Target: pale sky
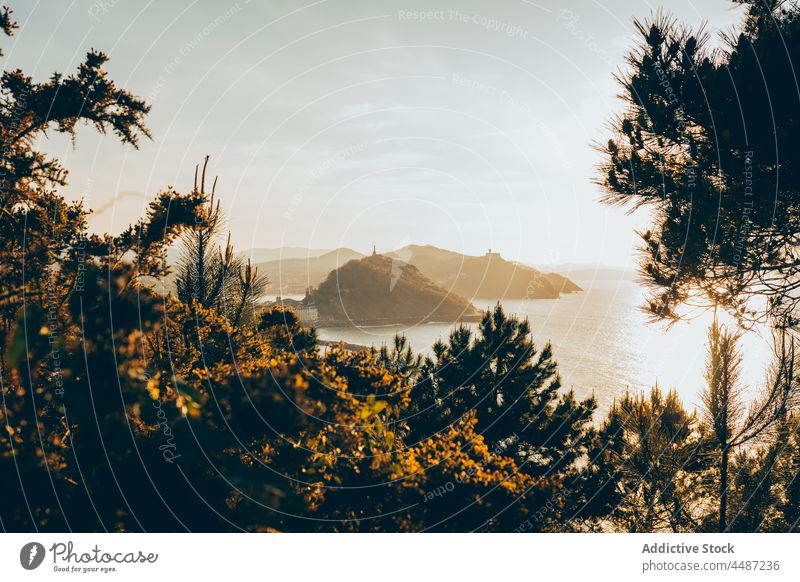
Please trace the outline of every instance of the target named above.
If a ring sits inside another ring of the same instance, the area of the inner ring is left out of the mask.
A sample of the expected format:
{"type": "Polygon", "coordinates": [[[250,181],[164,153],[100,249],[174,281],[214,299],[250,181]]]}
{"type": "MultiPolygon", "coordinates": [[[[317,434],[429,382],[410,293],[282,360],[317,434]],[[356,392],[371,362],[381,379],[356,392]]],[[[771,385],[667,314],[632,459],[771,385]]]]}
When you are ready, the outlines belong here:
{"type": "Polygon", "coordinates": [[[108,72],[119,84],[152,103],[149,125],[155,137],[137,151],[85,127],[79,132],[76,144],[54,134],[42,147],[62,160],[70,171],[69,198],[82,198],[99,213],[90,221],[94,231],[118,231],[141,216],[146,201],[171,184],[183,192],[191,189],[194,164],[208,154],[237,249],[285,246],[389,250],[409,243],[430,244],[476,255],[491,247],[509,258],[536,264],[597,262],[629,265],[638,242],[633,229],[644,224],[645,216],[626,216],[623,210],[599,205],[599,191],[591,182],[598,158],[590,144],[608,139],[608,119],[621,107],[612,75],[633,40],[632,17],[646,17],[660,7],[693,26],[707,21],[710,31],[731,30],[742,13],[726,0],[484,1],[251,1],[8,0],[22,29],[3,43],[5,69],[21,68],[40,81],[55,71],[72,72],[92,46],[109,54],[108,72]]]}

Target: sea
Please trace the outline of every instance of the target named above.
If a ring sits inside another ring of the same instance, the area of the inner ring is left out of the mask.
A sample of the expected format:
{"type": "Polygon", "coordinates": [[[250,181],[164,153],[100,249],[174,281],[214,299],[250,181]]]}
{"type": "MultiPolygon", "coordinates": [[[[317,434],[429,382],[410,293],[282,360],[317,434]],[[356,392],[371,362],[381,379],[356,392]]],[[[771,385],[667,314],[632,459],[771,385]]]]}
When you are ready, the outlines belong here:
{"type": "MultiPolygon", "coordinates": [[[[691,319],[668,328],[662,324],[650,323],[648,317],[641,309],[645,291],[636,282],[628,280],[576,280],[585,291],[564,295],[554,300],[511,300],[502,302],[506,311],[529,319],[537,346],[551,342],[563,385],[574,390],[579,398],[594,394],[601,416],[608,410],[616,398],[627,391],[647,391],[656,384],[665,391],[674,388],[689,409],[700,405],[700,395],[704,387],[707,329],[713,317],[712,313],[700,313],[691,319]]],[[[391,342],[395,334],[404,334],[416,352],[429,353],[437,339],[445,339],[456,324],[429,324],[344,328],[318,328],[319,339],[377,346],[391,342]]],[[[764,383],[772,352],[771,335],[763,329],[744,333],[739,343],[744,356],[742,379],[746,393],[755,396],[764,383]]],[[[475,301],[474,305],[483,309],[493,307],[494,301],[475,301]]],[[[477,324],[466,324],[474,329],[477,324]]]]}

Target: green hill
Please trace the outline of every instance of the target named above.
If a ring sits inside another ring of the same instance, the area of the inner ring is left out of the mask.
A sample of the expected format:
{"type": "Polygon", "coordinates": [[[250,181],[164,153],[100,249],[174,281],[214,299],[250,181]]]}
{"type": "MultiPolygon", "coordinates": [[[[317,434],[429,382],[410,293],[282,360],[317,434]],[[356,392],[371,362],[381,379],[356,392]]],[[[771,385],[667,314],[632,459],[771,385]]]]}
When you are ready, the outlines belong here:
{"type": "Polygon", "coordinates": [[[400,323],[407,324],[434,322],[477,321],[481,314],[468,300],[441,287],[422,274],[416,267],[382,255],[374,255],[357,260],[352,260],[330,273],[324,281],[308,295],[308,300],[316,305],[319,315],[319,325],[375,325],[400,323]]]}

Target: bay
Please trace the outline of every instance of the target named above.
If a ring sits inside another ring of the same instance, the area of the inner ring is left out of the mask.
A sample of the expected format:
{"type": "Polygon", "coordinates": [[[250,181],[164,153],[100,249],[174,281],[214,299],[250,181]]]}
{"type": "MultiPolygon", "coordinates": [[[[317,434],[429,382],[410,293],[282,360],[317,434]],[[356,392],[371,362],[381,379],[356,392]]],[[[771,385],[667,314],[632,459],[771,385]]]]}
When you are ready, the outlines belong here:
{"type": "MultiPolygon", "coordinates": [[[[611,281],[607,280],[579,281],[584,292],[565,295],[555,300],[504,301],[503,306],[508,312],[529,318],[538,348],[548,341],[552,343],[564,386],[573,388],[578,396],[596,395],[599,412],[604,413],[618,396],[628,390],[636,391],[647,390],[657,384],[663,389],[675,388],[687,406],[700,404],[698,397],[704,384],[705,346],[707,329],[712,319],[712,313],[704,313],[690,321],[678,323],[670,328],[648,322],[648,317],[639,309],[645,292],[635,282],[627,280],[611,281]]],[[[396,333],[405,334],[416,352],[429,353],[436,339],[445,339],[456,324],[420,324],[343,328],[319,328],[319,339],[377,346],[390,342],[396,333]]],[[[745,357],[741,378],[752,394],[763,383],[771,352],[771,336],[762,330],[743,334],[740,344],[745,357]]],[[[493,306],[493,301],[472,301],[478,307],[484,309],[493,306]]],[[[465,324],[474,329],[477,324],[465,324]]]]}

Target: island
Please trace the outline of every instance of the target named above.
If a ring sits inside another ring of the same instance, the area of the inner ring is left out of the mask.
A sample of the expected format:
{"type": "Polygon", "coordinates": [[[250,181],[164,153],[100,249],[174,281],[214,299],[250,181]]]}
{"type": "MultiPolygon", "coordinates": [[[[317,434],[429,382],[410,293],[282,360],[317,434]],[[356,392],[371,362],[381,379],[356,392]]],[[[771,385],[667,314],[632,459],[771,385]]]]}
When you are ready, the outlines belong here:
{"type": "MultiPolygon", "coordinates": [[[[555,299],[563,295],[582,291],[581,287],[565,276],[555,273],[546,273],[524,264],[504,259],[499,253],[491,250],[480,256],[468,255],[428,245],[408,245],[383,255],[393,260],[415,266],[423,275],[448,291],[472,300],[533,299],[555,299]]],[[[348,248],[339,248],[314,256],[311,249],[303,258],[286,252],[289,257],[257,263],[258,271],[268,276],[276,295],[303,295],[309,287],[318,287],[331,272],[351,261],[366,256],[348,248]]]]}
{"type": "Polygon", "coordinates": [[[308,314],[313,309],[319,327],[344,326],[373,326],[399,324],[409,325],[427,323],[478,322],[481,316],[480,311],[465,298],[442,287],[423,274],[417,267],[390,257],[375,253],[371,256],[351,260],[329,274],[317,288],[310,288],[298,307],[308,314]]]}

